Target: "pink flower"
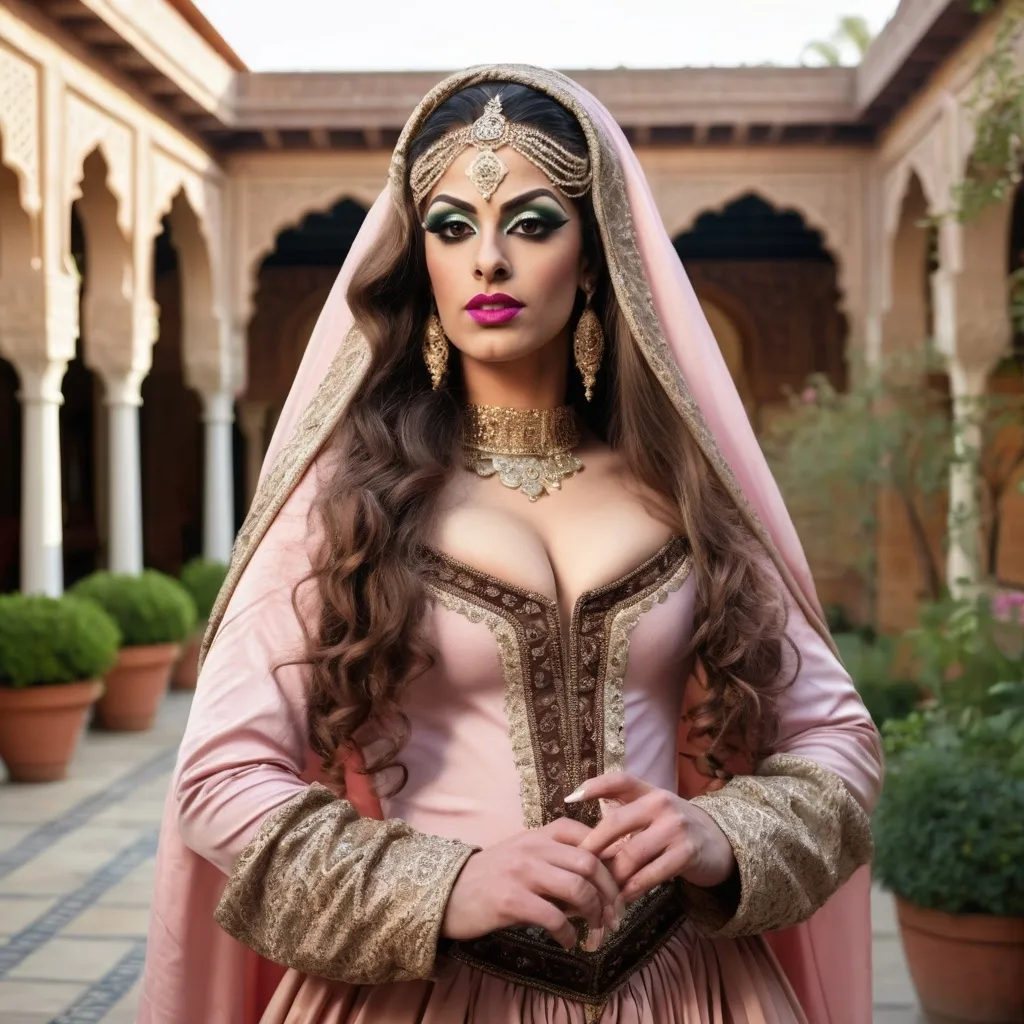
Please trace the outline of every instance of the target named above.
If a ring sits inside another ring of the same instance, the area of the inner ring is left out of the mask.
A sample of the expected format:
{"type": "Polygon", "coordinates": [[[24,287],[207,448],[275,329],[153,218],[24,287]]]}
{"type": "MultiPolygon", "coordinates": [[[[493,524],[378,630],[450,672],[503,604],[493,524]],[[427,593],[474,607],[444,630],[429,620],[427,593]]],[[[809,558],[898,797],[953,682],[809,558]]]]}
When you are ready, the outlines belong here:
{"type": "Polygon", "coordinates": [[[809,386],[801,393],[801,400],[806,404],[812,405],[817,403],[818,397],[817,391],[813,386],[809,386]]]}
{"type": "Polygon", "coordinates": [[[991,605],[992,612],[999,621],[1024,625],[1024,591],[1005,591],[997,594],[992,598],[991,605]]]}

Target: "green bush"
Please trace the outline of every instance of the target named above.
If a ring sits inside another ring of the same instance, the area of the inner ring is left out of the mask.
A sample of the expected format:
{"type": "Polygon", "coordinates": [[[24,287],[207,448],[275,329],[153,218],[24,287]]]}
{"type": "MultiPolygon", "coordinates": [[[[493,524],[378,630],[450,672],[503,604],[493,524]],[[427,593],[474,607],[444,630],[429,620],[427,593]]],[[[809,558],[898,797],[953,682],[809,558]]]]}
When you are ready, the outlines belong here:
{"type": "Polygon", "coordinates": [[[174,578],[153,570],[147,570],[138,576],[113,574],[108,572],[97,572],[82,580],[72,588],[71,593],[95,601],[114,619],[120,629],[125,647],[180,642],[189,635],[196,623],[196,607],[187,590],[174,578]]]}
{"type": "Polygon", "coordinates": [[[974,913],[1009,916],[1024,916],[1024,772],[1012,772],[991,753],[980,755],[958,743],[909,748],[891,761],[881,799],[874,816],[875,852],[873,872],[883,885],[918,906],[953,913],[974,913]]]}
{"type": "Polygon", "coordinates": [[[0,685],[19,687],[74,682],[99,677],[115,663],[121,642],[121,634],[114,620],[98,605],[82,598],[67,596],[59,598],[9,594],[0,596],[0,685]]]}
{"type": "Polygon", "coordinates": [[[861,635],[853,633],[837,633],[834,638],[842,660],[876,725],[880,728],[888,720],[906,718],[922,700],[919,686],[910,680],[893,679],[896,643],[891,637],[879,636],[872,642],[866,641],[861,635]]]}
{"type": "Polygon", "coordinates": [[[228,567],[224,563],[198,558],[194,558],[185,564],[181,572],[181,583],[189,592],[196,606],[199,621],[204,622],[208,619],[227,573],[228,567]]]}

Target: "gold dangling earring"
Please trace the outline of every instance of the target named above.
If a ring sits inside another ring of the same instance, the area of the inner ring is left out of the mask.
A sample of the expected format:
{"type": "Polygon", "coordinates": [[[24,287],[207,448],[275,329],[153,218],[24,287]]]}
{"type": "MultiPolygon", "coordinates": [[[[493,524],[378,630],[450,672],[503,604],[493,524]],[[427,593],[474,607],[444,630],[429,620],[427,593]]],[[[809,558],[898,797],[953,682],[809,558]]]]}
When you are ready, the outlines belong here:
{"type": "Polygon", "coordinates": [[[601,365],[604,348],[604,332],[599,318],[590,305],[592,296],[588,295],[587,304],[574,331],[574,354],[576,365],[581,375],[585,389],[586,400],[591,402],[597,373],[601,365]]]}
{"type": "Polygon", "coordinates": [[[424,360],[432,381],[433,390],[439,390],[447,371],[449,356],[449,348],[450,344],[437,313],[431,314],[426,327],[422,349],[424,360]]]}

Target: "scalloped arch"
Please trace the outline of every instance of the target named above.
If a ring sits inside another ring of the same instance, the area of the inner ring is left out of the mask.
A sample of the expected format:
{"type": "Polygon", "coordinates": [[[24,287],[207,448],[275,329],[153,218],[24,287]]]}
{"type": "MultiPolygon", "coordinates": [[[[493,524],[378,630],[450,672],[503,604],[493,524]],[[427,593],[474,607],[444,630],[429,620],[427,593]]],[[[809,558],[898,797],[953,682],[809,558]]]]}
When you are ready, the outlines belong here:
{"type": "Polygon", "coordinates": [[[922,161],[918,153],[913,152],[902,160],[888,173],[883,184],[884,235],[887,240],[891,239],[898,229],[902,218],[903,206],[913,178],[917,178],[926,202],[927,210],[931,213],[937,209],[938,199],[938,187],[926,162],[922,161]]]}
{"type": "Polygon", "coordinates": [[[308,216],[329,210],[347,199],[368,211],[382,190],[368,182],[341,184],[334,179],[289,187],[278,181],[249,184],[244,196],[244,207],[258,214],[247,230],[239,263],[239,293],[242,318],[246,323],[252,315],[260,265],[265,257],[274,251],[278,237],[283,231],[300,226],[308,216]]]}
{"type": "Polygon", "coordinates": [[[700,189],[682,188],[689,201],[685,210],[679,210],[673,220],[666,219],[666,226],[672,239],[693,229],[698,217],[708,213],[721,213],[730,205],[743,197],[753,195],[763,200],[780,213],[796,213],[807,226],[821,234],[823,246],[835,262],[839,294],[838,307],[845,312],[850,288],[847,273],[846,247],[847,241],[845,226],[838,223],[840,219],[835,212],[828,211],[826,202],[816,204],[810,201],[798,186],[785,187],[777,183],[760,183],[753,187],[749,181],[715,183],[700,189]]]}
{"type": "Polygon", "coordinates": [[[68,206],[80,197],[85,162],[94,151],[99,150],[107,166],[106,185],[117,201],[117,221],[123,235],[128,239],[135,228],[136,215],[133,185],[135,178],[135,151],[133,130],[74,94],[68,93],[66,114],[67,122],[65,161],[66,184],[64,198],[68,206]]]}

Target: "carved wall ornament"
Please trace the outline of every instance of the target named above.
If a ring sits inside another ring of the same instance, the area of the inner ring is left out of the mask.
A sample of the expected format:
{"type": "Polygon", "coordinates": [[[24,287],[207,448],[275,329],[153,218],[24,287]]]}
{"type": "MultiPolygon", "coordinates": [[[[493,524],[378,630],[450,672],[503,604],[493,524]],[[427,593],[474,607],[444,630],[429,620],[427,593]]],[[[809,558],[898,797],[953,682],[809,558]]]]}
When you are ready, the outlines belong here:
{"type": "Polygon", "coordinates": [[[98,147],[101,151],[108,167],[107,186],[118,202],[118,225],[125,236],[129,238],[135,226],[134,191],[133,184],[135,179],[134,132],[130,127],[73,92],[66,93],[65,112],[66,135],[65,148],[65,170],[66,174],[65,201],[69,206],[81,196],[81,183],[85,159],[98,147]]]}
{"type": "Polygon", "coordinates": [[[0,134],[2,134],[3,162],[19,176],[21,204],[27,212],[35,216],[42,208],[39,162],[39,130],[40,114],[39,91],[39,68],[0,44],[0,134]]]}

